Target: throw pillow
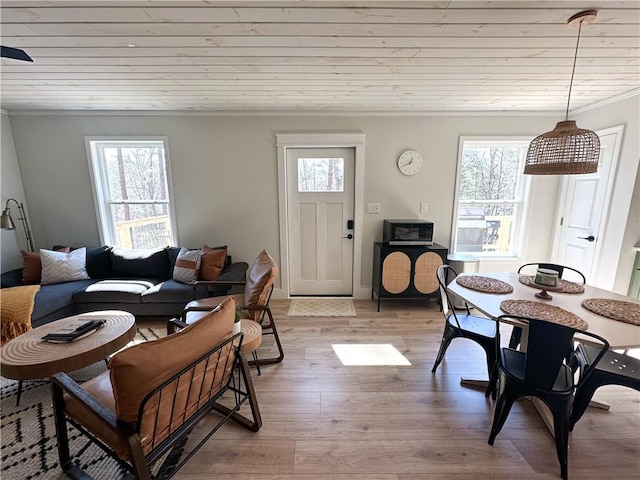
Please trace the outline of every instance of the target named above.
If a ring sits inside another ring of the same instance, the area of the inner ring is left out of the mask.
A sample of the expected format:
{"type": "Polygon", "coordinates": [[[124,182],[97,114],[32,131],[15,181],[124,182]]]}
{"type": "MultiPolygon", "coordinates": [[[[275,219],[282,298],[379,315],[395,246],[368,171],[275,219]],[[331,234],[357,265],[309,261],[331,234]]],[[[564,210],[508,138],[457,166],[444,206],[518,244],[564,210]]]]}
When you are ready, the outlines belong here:
{"type": "Polygon", "coordinates": [[[78,249],[68,253],[50,251],[41,249],[40,253],[42,265],[42,273],[41,284],[45,285],[86,279],[90,278],[86,269],[86,248],[82,247],[78,249]]]}
{"type": "Polygon", "coordinates": [[[150,278],[165,279],[169,278],[169,257],[167,252],[167,248],[147,250],[132,249],[128,249],[117,247],[113,247],[110,253],[111,257],[111,272],[114,277],[125,278],[134,278],[141,279],[150,278]]]}
{"type": "Polygon", "coordinates": [[[189,250],[183,247],[180,251],[177,257],[173,271],[173,280],[183,283],[190,283],[197,280],[200,266],[200,250],[189,250]]]}
{"type": "Polygon", "coordinates": [[[223,271],[226,262],[227,254],[227,246],[212,248],[205,245],[201,250],[200,279],[209,281],[217,279],[223,271]]]}
{"type": "MultiPolygon", "coordinates": [[[[23,262],[24,262],[22,274],[22,281],[25,283],[31,283],[36,284],[40,283],[41,277],[41,259],[40,252],[30,252],[22,250],[23,262]]],[[[54,246],[52,250],[66,253],[70,252],[70,247],[54,246]]]]}

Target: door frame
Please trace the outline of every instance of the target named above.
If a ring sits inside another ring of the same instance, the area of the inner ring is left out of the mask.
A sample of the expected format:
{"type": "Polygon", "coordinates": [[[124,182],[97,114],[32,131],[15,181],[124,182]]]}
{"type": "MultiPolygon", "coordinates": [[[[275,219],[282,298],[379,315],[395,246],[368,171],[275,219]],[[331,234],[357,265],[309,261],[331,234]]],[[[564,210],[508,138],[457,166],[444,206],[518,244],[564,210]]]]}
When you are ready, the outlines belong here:
{"type": "Polygon", "coordinates": [[[341,132],[337,133],[276,133],[276,139],[278,178],[279,225],[280,237],[280,268],[281,294],[282,298],[290,298],[289,271],[288,213],[287,208],[288,203],[286,157],[286,150],[290,148],[328,148],[337,147],[354,149],[354,227],[352,291],[354,297],[360,289],[361,277],[364,194],[364,150],[365,134],[361,132],[341,132]]]}
{"type": "MultiPolygon", "coordinates": [[[[618,126],[597,130],[598,137],[610,134],[616,134],[617,138],[612,155],[611,164],[605,192],[603,210],[598,229],[598,241],[595,247],[591,272],[584,272],[588,277],[588,283],[601,288],[611,290],[614,284],[617,267],[622,245],[622,238],[607,226],[613,208],[616,203],[614,196],[614,186],[618,171],[618,166],[624,130],[624,124],[618,126]],[[612,268],[609,261],[614,259],[616,268],[612,268]],[[605,272],[602,268],[603,265],[609,265],[605,272]],[[607,262],[602,260],[606,251],[607,262]]],[[[560,192],[555,217],[555,226],[553,236],[552,257],[553,261],[558,261],[559,243],[561,232],[561,219],[565,212],[567,201],[567,192],[569,181],[568,176],[563,176],[560,187],[560,192]]],[[[628,214],[619,230],[623,233],[628,214]]]]}

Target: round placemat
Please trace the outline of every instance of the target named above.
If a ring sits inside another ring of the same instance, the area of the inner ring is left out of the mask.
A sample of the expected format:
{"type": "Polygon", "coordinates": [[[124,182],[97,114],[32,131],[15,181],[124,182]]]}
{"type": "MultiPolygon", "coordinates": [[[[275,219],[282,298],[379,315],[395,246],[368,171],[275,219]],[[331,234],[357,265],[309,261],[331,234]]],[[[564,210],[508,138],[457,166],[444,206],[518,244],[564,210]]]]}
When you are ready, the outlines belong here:
{"type": "Polygon", "coordinates": [[[516,315],[528,317],[555,323],[570,327],[575,329],[584,330],[588,330],[588,323],[576,315],[559,307],[528,300],[506,300],[500,303],[500,309],[504,312],[510,315],[516,315]]]}
{"type": "Polygon", "coordinates": [[[470,275],[457,276],[456,279],[457,283],[466,288],[467,288],[485,293],[506,294],[513,292],[513,287],[509,284],[503,281],[484,276],[470,275]]]}
{"type": "Polygon", "coordinates": [[[611,299],[597,298],[587,299],[582,302],[582,306],[593,313],[618,321],[640,326],[640,305],[635,303],[611,299]]]}
{"type": "MultiPolygon", "coordinates": [[[[561,287],[561,290],[555,290],[560,293],[579,294],[585,292],[584,286],[579,284],[561,279],[558,279],[558,287],[561,287]]],[[[520,283],[535,288],[542,290],[546,289],[544,285],[539,285],[534,282],[534,276],[528,275],[520,275],[519,278],[520,283]]]]}

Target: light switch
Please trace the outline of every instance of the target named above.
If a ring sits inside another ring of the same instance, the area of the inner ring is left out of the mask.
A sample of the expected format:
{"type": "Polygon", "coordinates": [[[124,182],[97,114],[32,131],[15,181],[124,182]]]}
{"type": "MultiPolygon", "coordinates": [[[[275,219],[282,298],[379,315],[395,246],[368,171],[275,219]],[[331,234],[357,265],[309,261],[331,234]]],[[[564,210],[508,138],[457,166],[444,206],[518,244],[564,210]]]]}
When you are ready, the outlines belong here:
{"type": "Polygon", "coordinates": [[[367,203],[367,207],[366,210],[367,214],[380,214],[381,210],[381,206],[380,203],[367,203]]]}
{"type": "Polygon", "coordinates": [[[425,214],[428,213],[428,203],[426,202],[421,202],[420,205],[420,212],[421,214],[425,214]]]}

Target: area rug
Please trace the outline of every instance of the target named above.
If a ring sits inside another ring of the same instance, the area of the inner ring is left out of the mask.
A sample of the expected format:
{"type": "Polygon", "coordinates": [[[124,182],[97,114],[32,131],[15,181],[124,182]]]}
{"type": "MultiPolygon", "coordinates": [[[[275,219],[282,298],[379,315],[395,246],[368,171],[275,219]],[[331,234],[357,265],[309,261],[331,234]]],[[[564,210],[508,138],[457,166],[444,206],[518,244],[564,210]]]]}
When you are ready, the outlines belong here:
{"type": "MultiPolygon", "coordinates": [[[[33,479],[55,479],[66,478],[62,473],[58,462],[57,445],[49,382],[44,380],[24,382],[20,405],[16,406],[17,381],[0,377],[0,424],[2,440],[0,478],[28,480],[33,479]]],[[[86,441],[86,437],[73,427],[69,427],[69,435],[72,454],[79,455],[75,459],[81,467],[96,480],[110,480],[122,478],[127,472],[102,450],[86,441]]],[[[96,376],[106,370],[105,362],[99,362],[69,374],[73,379],[80,383],[96,376]]],[[[162,337],[166,334],[165,328],[138,328],[136,336],[131,344],[162,337]]]]}
{"type": "Polygon", "coordinates": [[[352,299],[330,299],[318,298],[316,299],[297,299],[292,301],[287,315],[291,317],[302,316],[333,317],[343,317],[356,316],[356,311],[352,299]]]}

